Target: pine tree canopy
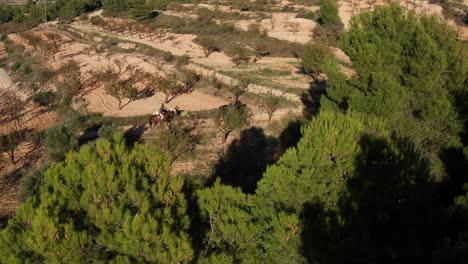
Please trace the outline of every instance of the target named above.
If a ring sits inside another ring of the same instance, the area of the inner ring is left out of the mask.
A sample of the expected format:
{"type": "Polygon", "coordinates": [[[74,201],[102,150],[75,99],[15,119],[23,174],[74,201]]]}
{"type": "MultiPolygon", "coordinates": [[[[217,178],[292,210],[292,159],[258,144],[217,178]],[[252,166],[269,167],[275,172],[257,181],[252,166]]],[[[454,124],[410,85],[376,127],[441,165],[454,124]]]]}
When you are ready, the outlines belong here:
{"type": "Polygon", "coordinates": [[[457,111],[456,96],[462,90],[467,79],[468,67],[466,57],[462,56],[460,43],[456,41],[456,32],[444,21],[434,16],[425,16],[419,17],[397,5],[391,5],[390,7],[378,8],[374,13],[366,12],[352,19],[350,30],[340,39],[340,47],[350,56],[357,73],[352,79],[348,80],[336,73],[326,72],[336,78],[330,78],[327,94],[321,101],[323,109],[331,109],[352,110],[385,118],[389,121],[389,125],[403,135],[409,137],[431,162],[433,168],[440,176],[442,170],[438,155],[445,147],[460,146],[459,134],[463,128],[457,111]]]}
{"type": "Polygon", "coordinates": [[[420,252],[425,252],[435,245],[425,243],[423,234],[439,219],[439,204],[435,202],[423,203],[437,199],[428,194],[431,189],[430,176],[427,163],[415,150],[413,144],[406,139],[398,137],[386,129],[386,122],[381,119],[351,112],[345,115],[331,111],[324,111],[302,129],[303,136],[296,147],[289,149],[276,164],[269,167],[260,181],[255,195],[245,194],[239,189],[215,183],[212,187],[199,191],[199,207],[208,231],[205,240],[206,248],[210,249],[207,258],[229,253],[237,263],[344,263],[347,256],[359,259],[369,255],[376,263],[393,257],[387,252],[398,252],[398,257],[418,258],[420,252]],[[420,221],[425,217],[433,219],[426,224],[420,221]],[[410,244],[419,250],[409,253],[410,244]],[[385,240],[391,234],[394,240],[385,240]]]}
{"type": "Polygon", "coordinates": [[[152,145],[136,145],[131,151],[127,148],[121,135],[116,135],[112,141],[101,139],[93,146],[86,145],[77,153],[69,153],[64,162],[53,166],[46,172],[43,185],[38,196],[31,198],[24,203],[14,218],[10,220],[8,227],[0,233],[0,259],[5,263],[34,263],[38,262],[53,263],[184,263],[191,259],[193,253],[188,232],[190,223],[187,213],[187,202],[183,193],[184,179],[176,177],[169,177],[170,160],[166,155],[162,154],[152,145]]]}

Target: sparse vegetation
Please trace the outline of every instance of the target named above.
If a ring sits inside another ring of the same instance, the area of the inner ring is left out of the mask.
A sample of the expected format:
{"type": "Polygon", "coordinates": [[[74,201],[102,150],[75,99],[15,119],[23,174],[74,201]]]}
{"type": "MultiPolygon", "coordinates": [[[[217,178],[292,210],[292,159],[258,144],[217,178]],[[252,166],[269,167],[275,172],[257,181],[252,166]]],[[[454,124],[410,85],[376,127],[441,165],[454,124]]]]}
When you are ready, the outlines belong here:
{"type": "MultiPolygon", "coordinates": [[[[17,7],[0,7],[0,95],[0,252],[0,263],[186,263],[195,264],[282,263],[467,263],[468,203],[466,172],[468,168],[468,116],[466,44],[455,40],[461,36],[439,17],[428,17],[416,12],[409,12],[393,3],[352,17],[345,33],[334,0],[269,1],[227,0],[223,2],[155,0],[59,0],[53,1],[30,1],[17,7]],[[59,20],[31,30],[39,22],[59,20]]],[[[342,2],[344,15],[364,11],[359,7],[379,4],[371,0],[342,2]]],[[[445,2],[454,8],[443,13],[464,10],[459,3],[445,2]]],[[[424,3],[405,1],[407,7],[424,3]]]]}

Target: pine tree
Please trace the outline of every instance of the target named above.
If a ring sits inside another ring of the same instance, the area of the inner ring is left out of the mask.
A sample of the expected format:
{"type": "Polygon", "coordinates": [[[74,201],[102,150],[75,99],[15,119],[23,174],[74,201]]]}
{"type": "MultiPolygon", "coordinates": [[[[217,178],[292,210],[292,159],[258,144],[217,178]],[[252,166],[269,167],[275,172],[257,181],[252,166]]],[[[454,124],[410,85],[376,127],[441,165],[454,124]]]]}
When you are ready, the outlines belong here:
{"type": "Polygon", "coordinates": [[[90,145],[83,146],[78,153],[69,153],[65,162],[54,165],[46,172],[39,195],[29,198],[22,206],[6,228],[0,232],[0,259],[5,263],[33,263],[38,261],[52,263],[184,263],[191,259],[193,253],[188,232],[190,222],[187,213],[187,203],[183,192],[184,182],[182,178],[169,176],[170,160],[153,145],[136,145],[132,150],[128,149],[121,135],[116,135],[112,141],[98,140],[94,146],[90,145]]]}
{"type": "Polygon", "coordinates": [[[357,73],[355,77],[349,80],[335,71],[326,71],[329,82],[327,93],[321,100],[322,109],[339,109],[345,111],[350,109],[371,115],[385,118],[400,134],[409,137],[431,162],[433,170],[441,178],[444,173],[438,156],[444,148],[460,146],[459,134],[462,128],[456,109],[456,95],[460,95],[467,78],[467,60],[460,53],[460,46],[456,39],[456,34],[445,22],[433,17],[425,17],[419,18],[395,4],[389,7],[379,8],[373,13],[366,13],[352,19],[350,30],[340,40],[341,48],[350,56],[357,73]]]}

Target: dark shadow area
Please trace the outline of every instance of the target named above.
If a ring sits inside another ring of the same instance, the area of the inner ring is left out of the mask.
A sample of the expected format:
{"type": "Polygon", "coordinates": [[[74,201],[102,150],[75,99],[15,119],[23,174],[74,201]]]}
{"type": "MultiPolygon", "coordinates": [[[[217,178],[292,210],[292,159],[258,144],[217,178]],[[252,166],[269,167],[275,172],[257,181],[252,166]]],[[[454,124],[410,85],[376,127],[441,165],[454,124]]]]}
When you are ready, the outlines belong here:
{"type": "Polygon", "coordinates": [[[301,100],[304,106],[303,112],[304,116],[308,119],[312,119],[311,118],[319,113],[320,105],[320,99],[322,95],[327,93],[326,92],[327,82],[324,80],[317,80],[317,81],[310,84],[310,88],[307,92],[302,94],[301,96],[301,100]]]}
{"type": "Polygon", "coordinates": [[[442,197],[443,201],[447,206],[451,204],[456,196],[462,195],[463,191],[462,187],[464,183],[468,183],[468,161],[464,155],[462,148],[449,148],[444,150],[441,156],[448,178],[445,182],[442,183],[442,197]]]}
{"type": "Polygon", "coordinates": [[[453,240],[449,231],[450,227],[448,212],[439,195],[439,184],[431,181],[428,163],[421,159],[409,141],[398,139],[396,144],[391,144],[386,140],[375,136],[365,135],[359,140],[363,151],[354,161],[356,170],[349,175],[343,175],[344,182],[342,191],[338,193],[338,202],[334,204],[326,203],[324,199],[318,199],[305,205],[302,216],[304,231],[302,238],[304,254],[311,263],[466,263],[463,254],[451,254],[447,248],[453,247],[453,240]]]}
{"type": "Polygon", "coordinates": [[[282,155],[288,148],[292,147],[296,147],[298,143],[302,136],[301,129],[303,122],[300,120],[295,120],[297,121],[292,121],[288,123],[287,127],[282,131],[279,137],[279,144],[281,152],[282,155]]]}
{"type": "Polygon", "coordinates": [[[140,140],[143,134],[148,128],[146,125],[147,124],[141,124],[139,125],[135,125],[130,128],[124,132],[124,138],[128,147],[133,147],[134,144],[140,140]]]}
{"type": "Polygon", "coordinates": [[[97,124],[84,130],[83,134],[78,138],[78,145],[81,146],[85,144],[96,140],[99,138],[98,131],[101,128],[102,124],[97,124]]]}
{"type": "Polygon", "coordinates": [[[275,138],[266,136],[261,128],[252,127],[241,132],[239,139],[235,139],[229,146],[225,154],[221,156],[218,162],[214,168],[214,172],[212,176],[212,182],[219,176],[223,184],[242,188],[243,192],[248,193],[253,193],[257,187],[257,183],[261,178],[263,173],[268,165],[276,161],[280,157],[278,149],[279,143],[275,138]]]}
{"type": "Polygon", "coordinates": [[[145,99],[151,97],[155,94],[154,89],[146,88],[142,90],[137,92],[137,93],[133,98],[133,100],[138,100],[145,99]]]}

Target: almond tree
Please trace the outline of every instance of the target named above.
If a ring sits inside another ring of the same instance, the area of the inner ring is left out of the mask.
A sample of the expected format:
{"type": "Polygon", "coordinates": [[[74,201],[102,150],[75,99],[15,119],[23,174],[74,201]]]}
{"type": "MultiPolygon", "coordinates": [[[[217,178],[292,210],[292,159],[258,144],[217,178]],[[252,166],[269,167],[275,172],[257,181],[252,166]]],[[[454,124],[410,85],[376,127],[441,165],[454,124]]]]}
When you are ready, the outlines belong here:
{"type": "Polygon", "coordinates": [[[182,84],[177,80],[177,76],[175,74],[171,74],[166,77],[159,76],[158,81],[158,91],[162,92],[165,96],[164,103],[168,103],[175,98],[180,95],[193,91],[193,87],[190,87],[186,85],[182,84]]]}
{"type": "Polygon", "coordinates": [[[272,92],[270,91],[262,98],[260,104],[262,109],[267,113],[268,117],[268,121],[270,124],[274,112],[278,110],[280,105],[280,98],[272,94],[272,92]]]}
{"type": "Polygon", "coordinates": [[[20,130],[16,131],[16,130],[6,135],[2,135],[0,138],[0,151],[7,153],[9,157],[12,164],[16,164],[17,160],[15,158],[15,152],[18,146],[21,142],[25,141],[26,137],[26,131],[24,130],[20,130]]]}
{"type": "Polygon", "coordinates": [[[164,38],[167,34],[168,33],[166,29],[162,28],[158,28],[155,30],[155,34],[156,38],[161,42],[159,43],[163,43],[164,39],[164,38]]]}
{"type": "Polygon", "coordinates": [[[112,96],[118,100],[118,107],[120,111],[126,104],[122,106],[122,102],[124,98],[128,98],[128,100],[127,104],[131,102],[134,98],[138,91],[135,87],[132,79],[123,80],[118,77],[120,76],[114,75],[114,77],[110,81],[105,84],[104,88],[106,93],[112,96]]]}
{"type": "Polygon", "coordinates": [[[217,44],[213,39],[207,37],[203,37],[199,39],[198,42],[203,48],[204,53],[205,57],[208,57],[211,53],[219,51],[220,49],[217,44]]]}
{"type": "Polygon", "coordinates": [[[218,109],[214,117],[214,122],[219,131],[223,134],[221,143],[224,144],[229,136],[232,132],[241,128],[247,126],[250,121],[251,115],[250,111],[245,106],[239,107],[233,104],[226,107],[227,108],[218,109]]]}

